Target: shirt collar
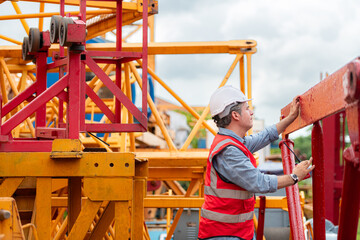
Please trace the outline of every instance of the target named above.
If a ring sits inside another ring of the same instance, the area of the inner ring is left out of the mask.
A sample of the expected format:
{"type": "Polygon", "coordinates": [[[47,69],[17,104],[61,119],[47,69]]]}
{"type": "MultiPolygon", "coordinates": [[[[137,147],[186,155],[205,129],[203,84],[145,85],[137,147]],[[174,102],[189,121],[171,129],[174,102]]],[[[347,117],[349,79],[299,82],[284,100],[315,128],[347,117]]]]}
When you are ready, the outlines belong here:
{"type": "Polygon", "coordinates": [[[219,130],[219,134],[224,135],[226,135],[234,138],[238,140],[242,143],[246,142],[245,141],[245,140],[246,139],[242,138],[236,134],[236,133],[229,129],[223,128],[220,127],[219,130]]]}

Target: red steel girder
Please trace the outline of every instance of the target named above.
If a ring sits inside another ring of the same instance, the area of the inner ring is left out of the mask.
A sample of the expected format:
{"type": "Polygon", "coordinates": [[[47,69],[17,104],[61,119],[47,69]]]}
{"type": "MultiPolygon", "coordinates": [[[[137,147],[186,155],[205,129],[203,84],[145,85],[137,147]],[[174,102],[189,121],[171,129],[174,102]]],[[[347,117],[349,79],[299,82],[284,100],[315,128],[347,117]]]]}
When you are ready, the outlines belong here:
{"type": "Polygon", "coordinates": [[[57,82],[50,88],[43,92],[40,96],[36,98],[27,105],[3,124],[2,123],[1,129],[1,133],[2,135],[6,135],[10,133],[12,129],[13,129],[38,109],[44,104],[49,101],[55,96],[60,93],[63,89],[67,87],[67,85],[68,75],[66,75],[57,82]]]}
{"type": "MultiPolygon", "coordinates": [[[[360,58],[357,58],[300,96],[301,111],[300,115],[284,132],[284,137],[288,134],[320,120],[335,113],[346,110],[348,129],[351,142],[351,146],[344,151],[345,167],[340,215],[340,221],[338,235],[338,239],[356,239],[357,227],[359,219],[360,197],[360,170],[359,166],[360,148],[360,142],[359,138],[360,134],[360,58]]],[[[318,216],[314,216],[314,222],[316,239],[325,239],[325,234],[323,231],[323,223],[324,212],[316,213],[315,206],[324,205],[324,196],[322,193],[325,187],[323,181],[315,183],[323,177],[315,176],[314,189],[314,211],[318,216]]],[[[314,174],[323,172],[325,167],[325,159],[321,160],[323,156],[322,150],[323,146],[320,125],[317,123],[314,128],[315,138],[319,138],[312,141],[313,147],[314,162],[316,166],[314,174]]],[[[290,104],[281,110],[283,116],[288,115],[290,108],[290,104]]]]}
{"type": "Polygon", "coordinates": [[[263,239],[264,231],[265,214],[266,204],[266,196],[259,196],[260,200],[260,204],[258,216],[258,227],[256,236],[256,240],[261,240],[263,239]]]}
{"type": "Polygon", "coordinates": [[[326,161],[326,168],[324,168],[324,183],[326,187],[325,196],[325,217],[329,220],[337,226],[339,222],[339,208],[342,186],[343,170],[343,165],[340,161],[340,151],[344,149],[343,145],[344,143],[345,128],[344,123],[345,119],[345,112],[341,112],[330,116],[322,120],[323,136],[324,158],[326,161]]]}
{"type": "Polygon", "coordinates": [[[312,149],[313,163],[316,167],[313,171],[312,185],[313,189],[313,218],[314,238],[318,240],[325,239],[325,204],[324,167],[323,136],[321,126],[319,122],[315,122],[313,126],[312,133],[311,143],[312,149]]]}
{"type": "MultiPolygon", "coordinates": [[[[291,239],[305,240],[304,227],[301,209],[299,191],[298,184],[292,186],[286,187],[287,202],[289,211],[290,228],[292,237],[291,239]]],[[[284,174],[291,174],[295,166],[295,161],[294,156],[290,150],[293,150],[294,142],[288,139],[283,139],[279,144],[281,151],[283,167],[284,174]]]]}
{"type": "Polygon", "coordinates": [[[131,113],[144,127],[145,128],[147,122],[147,118],[144,112],[141,112],[127,97],[121,90],[119,86],[114,83],[113,82],[102,70],[95,62],[92,58],[88,57],[87,57],[85,61],[86,63],[89,67],[101,80],[109,89],[116,97],[116,99],[120,101],[131,113]]]}
{"type": "MultiPolygon", "coordinates": [[[[356,239],[357,233],[357,229],[359,218],[360,192],[360,177],[359,164],[355,165],[350,161],[355,155],[349,156],[344,152],[345,162],[344,175],[343,184],[343,188],[341,202],[340,217],[338,235],[338,239],[356,239]]],[[[349,151],[353,151],[350,146],[349,151]]]]}
{"type": "MultiPolygon", "coordinates": [[[[359,64],[359,59],[355,59],[355,60],[346,65],[320,82],[316,85],[300,96],[301,100],[300,99],[301,109],[300,116],[285,130],[283,134],[286,135],[290,133],[312,124],[317,121],[322,119],[335,113],[345,109],[346,103],[344,98],[344,94],[343,79],[345,75],[349,73],[349,69],[352,64],[359,64]]],[[[290,104],[289,104],[281,110],[281,115],[286,116],[289,114],[290,108],[290,104]]]]}
{"type": "Polygon", "coordinates": [[[357,228],[359,219],[360,199],[360,171],[359,162],[360,152],[359,148],[360,124],[360,60],[357,61],[350,64],[348,70],[347,74],[344,78],[345,94],[345,99],[347,103],[346,112],[348,126],[348,130],[351,142],[351,146],[345,150],[343,156],[345,160],[345,166],[343,184],[342,199],[340,213],[340,221],[338,235],[338,239],[355,239],[357,234],[357,228]]]}
{"type": "Polygon", "coordinates": [[[36,139],[15,139],[14,141],[4,142],[3,141],[0,145],[0,152],[51,152],[52,148],[52,140],[48,140],[36,141],[36,139]]]}

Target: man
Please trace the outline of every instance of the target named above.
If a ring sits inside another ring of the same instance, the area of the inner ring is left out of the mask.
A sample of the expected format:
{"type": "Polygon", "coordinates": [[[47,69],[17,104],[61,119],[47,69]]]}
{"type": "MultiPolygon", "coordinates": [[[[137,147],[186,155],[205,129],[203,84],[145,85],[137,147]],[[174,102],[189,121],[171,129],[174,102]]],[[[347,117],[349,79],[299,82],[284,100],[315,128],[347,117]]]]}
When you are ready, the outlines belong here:
{"type": "Polygon", "coordinates": [[[249,136],[245,136],[247,132],[253,125],[253,113],[247,102],[251,100],[246,98],[242,92],[230,86],[225,86],[216,90],[210,98],[210,112],[219,129],[210,149],[205,180],[205,201],[202,207],[199,231],[199,239],[229,240],[231,239],[250,240],[254,238],[254,226],[253,219],[255,199],[254,193],[274,192],[278,189],[293,185],[302,180],[315,166],[310,167],[313,159],[303,161],[295,167],[292,174],[280,176],[263,174],[256,167],[256,162],[252,153],[264,147],[274,140],[278,139],[278,135],[284,131],[297,117],[299,113],[300,103],[298,97],[293,100],[291,107],[290,114],[275,125],[269,127],[259,133],[249,136]]]}

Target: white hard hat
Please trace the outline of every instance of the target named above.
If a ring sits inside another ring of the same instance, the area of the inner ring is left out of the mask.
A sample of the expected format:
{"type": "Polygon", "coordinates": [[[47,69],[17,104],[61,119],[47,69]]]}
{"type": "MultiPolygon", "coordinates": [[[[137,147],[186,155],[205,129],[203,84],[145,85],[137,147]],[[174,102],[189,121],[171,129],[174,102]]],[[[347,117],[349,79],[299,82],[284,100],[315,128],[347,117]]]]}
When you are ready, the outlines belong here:
{"type": "Polygon", "coordinates": [[[210,108],[211,116],[213,117],[219,114],[220,118],[221,118],[229,114],[230,110],[231,107],[240,102],[246,102],[251,100],[252,99],[247,99],[243,93],[238,89],[235,88],[231,86],[224,86],[222,87],[217,89],[212,95],[210,99],[210,108]]]}

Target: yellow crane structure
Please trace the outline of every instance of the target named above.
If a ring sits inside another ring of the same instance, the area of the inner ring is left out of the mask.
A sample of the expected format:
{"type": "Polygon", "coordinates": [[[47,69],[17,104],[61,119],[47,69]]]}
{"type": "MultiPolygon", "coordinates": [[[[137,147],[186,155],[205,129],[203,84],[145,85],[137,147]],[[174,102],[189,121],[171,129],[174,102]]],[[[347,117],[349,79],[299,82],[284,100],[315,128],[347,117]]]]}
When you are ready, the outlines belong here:
{"type": "MultiPolygon", "coordinates": [[[[158,2],[153,0],[147,1],[149,21],[146,27],[137,22],[143,18],[144,0],[122,2],[122,25],[127,26],[135,23],[135,31],[145,28],[150,31],[150,41],[147,46],[148,64],[144,65],[145,58],[121,63],[121,80],[119,86],[126,97],[131,100],[131,84],[135,83],[142,89],[143,83],[139,70],[146,70],[153,80],[171,94],[181,107],[195,118],[196,122],[186,140],[180,148],[176,147],[160,111],[148,93],[144,95],[151,112],[154,123],[160,131],[166,146],[161,148],[142,148],[137,145],[138,139],[145,133],[130,131],[108,131],[101,137],[84,131],[71,139],[63,138],[63,130],[54,130],[70,121],[66,112],[71,109],[71,104],[63,104],[62,96],[50,98],[46,105],[46,121],[42,129],[35,126],[36,114],[31,114],[9,132],[9,137],[0,135],[0,176],[2,180],[0,186],[0,208],[5,210],[0,215],[0,239],[115,239],[150,239],[144,219],[144,208],[179,208],[167,233],[167,239],[171,239],[184,208],[200,208],[203,202],[203,182],[208,150],[188,147],[200,129],[205,128],[215,136],[216,132],[206,121],[209,111],[209,106],[205,107],[201,114],[183,100],[161,77],[156,74],[154,56],[162,54],[228,54],[234,59],[218,86],[224,86],[238,65],[239,83],[242,91],[251,99],[251,57],[256,51],[256,40],[238,40],[215,42],[154,42],[154,16],[157,12],[158,2]],[[16,147],[23,147],[27,143],[8,144],[9,139],[20,139],[28,137],[34,141],[43,140],[45,150],[41,152],[18,151],[16,147]],[[148,181],[163,181],[173,194],[156,195],[146,191],[148,181]],[[177,181],[190,181],[189,186],[185,191],[177,181]],[[86,148],[99,148],[101,152],[86,152],[86,148]],[[20,223],[16,209],[16,204],[20,214],[20,223]],[[14,220],[6,222],[9,217],[14,220]]],[[[39,5],[39,13],[23,14],[17,1],[10,1],[17,14],[13,15],[0,16],[0,20],[4,25],[7,20],[18,19],[27,33],[31,34],[31,29],[25,20],[31,18],[39,19],[38,28],[40,32],[44,31],[44,18],[61,15],[80,16],[82,10],[86,9],[86,40],[112,32],[116,29],[118,5],[112,1],[86,1],[86,7],[79,5],[79,1],[71,0],[25,0],[39,5]],[[48,13],[44,11],[46,4],[57,4],[61,11],[48,13]],[[66,12],[61,6],[79,6],[79,11],[66,12]]],[[[0,46],[0,78],[2,110],[13,100],[21,98],[38,79],[37,63],[24,59],[24,50],[19,39],[13,39],[0,32],[0,38],[9,42],[9,45],[0,46]]],[[[116,114],[116,97],[104,99],[101,107],[89,97],[84,100],[85,112],[91,116],[85,123],[95,124],[94,114],[102,113],[105,108],[116,114]]],[[[117,43],[86,43],[86,52],[117,52],[117,43]]],[[[8,111],[2,117],[2,128],[14,116],[29,108],[31,100],[29,95],[19,106],[8,111]]],[[[138,53],[144,50],[144,43],[127,43],[126,39],[135,32],[133,31],[127,36],[122,36],[121,51],[138,53]]],[[[115,83],[117,78],[112,73],[118,69],[116,64],[103,60],[95,64],[115,83]]],[[[133,113],[121,103],[120,124],[134,124],[133,113]]],[[[102,77],[95,76],[86,83],[95,95],[103,86],[102,77]]],[[[286,208],[286,200],[281,198],[267,200],[267,207],[286,208]]],[[[55,57],[64,49],[59,43],[50,45],[47,51],[48,57],[55,57]]],[[[49,68],[48,72],[61,72],[72,71],[60,65],[49,68]]],[[[110,124],[110,113],[105,115],[99,123],[110,124]]],[[[85,66],[86,72],[91,72],[90,66],[85,66]]],[[[64,58],[70,53],[64,50],[64,58]]]]}

